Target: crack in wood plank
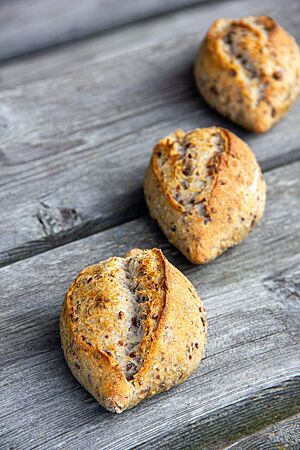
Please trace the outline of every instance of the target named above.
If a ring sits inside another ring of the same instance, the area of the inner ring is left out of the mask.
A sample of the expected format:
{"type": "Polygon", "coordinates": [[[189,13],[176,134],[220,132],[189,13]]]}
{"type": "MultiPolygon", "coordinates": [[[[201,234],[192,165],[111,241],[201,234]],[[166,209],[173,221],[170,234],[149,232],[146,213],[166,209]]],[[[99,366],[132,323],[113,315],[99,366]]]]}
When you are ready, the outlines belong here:
{"type": "Polygon", "coordinates": [[[298,450],[300,447],[300,415],[298,414],[285,420],[270,426],[237,442],[226,448],[226,450],[259,450],[263,449],[276,450],[298,450]]]}

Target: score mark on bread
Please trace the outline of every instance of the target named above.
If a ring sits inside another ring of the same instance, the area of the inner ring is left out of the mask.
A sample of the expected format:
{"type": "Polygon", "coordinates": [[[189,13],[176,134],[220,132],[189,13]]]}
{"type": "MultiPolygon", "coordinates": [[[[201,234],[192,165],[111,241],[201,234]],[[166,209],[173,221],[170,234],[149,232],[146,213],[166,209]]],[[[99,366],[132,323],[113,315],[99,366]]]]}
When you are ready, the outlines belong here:
{"type": "Polygon", "coordinates": [[[238,243],[247,236],[253,227],[261,218],[264,210],[266,186],[259,166],[254,155],[246,143],[227,130],[215,127],[194,130],[186,133],[181,129],[161,140],[154,148],[151,160],[145,176],[144,185],[145,198],[151,215],[158,223],[170,242],[176,246],[191,262],[199,264],[211,261],[228,248],[238,243]]]}
{"type": "Polygon", "coordinates": [[[159,249],[143,250],[133,249],[125,258],[115,257],[86,268],[80,273],[67,291],[61,314],[60,324],[62,345],[67,362],[72,372],[79,381],[96,399],[100,404],[110,411],[119,413],[138,404],[143,399],[169,389],[185,380],[197,367],[203,355],[207,332],[207,324],[202,303],[193,287],[183,274],[170,264],[159,249]]]}

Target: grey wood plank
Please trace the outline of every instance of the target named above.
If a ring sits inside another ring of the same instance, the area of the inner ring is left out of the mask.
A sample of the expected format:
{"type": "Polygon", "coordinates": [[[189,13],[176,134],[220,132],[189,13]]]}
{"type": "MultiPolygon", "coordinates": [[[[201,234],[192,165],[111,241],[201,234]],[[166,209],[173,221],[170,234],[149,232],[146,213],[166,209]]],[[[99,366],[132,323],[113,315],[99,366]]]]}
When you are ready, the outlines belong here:
{"type": "Polygon", "coordinates": [[[0,325],[1,389],[0,407],[1,412],[0,448],[27,449],[31,448],[98,449],[151,448],[221,448],[233,441],[299,411],[300,389],[299,336],[300,226],[299,194],[300,184],[299,176],[300,162],[267,173],[268,193],[267,211],[264,220],[242,244],[228,251],[213,263],[202,267],[192,265],[170,246],[154,224],[147,216],[0,269],[0,283],[2,290],[0,325]],[[194,284],[205,304],[209,323],[209,338],[206,356],[197,372],[184,384],[164,394],[146,401],[136,408],[118,416],[105,412],[75,380],[67,368],[59,346],[58,317],[65,290],[72,279],[82,267],[115,254],[121,255],[134,246],[147,247],[160,246],[169,259],[187,275],[194,284]]]}
{"type": "Polygon", "coordinates": [[[282,449],[287,450],[299,450],[300,446],[300,416],[299,414],[282,421],[281,421],[259,432],[245,438],[226,448],[226,450],[278,450],[282,449]]]}
{"type": "Polygon", "coordinates": [[[0,89],[10,88],[25,83],[60,75],[66,71],[122,54],[132,50],[141,48],[170,39],[170,35],[183,39],[188,35],[194,34],[196,43],[204,35],[210,23],[220,17],[237,17],[249,14],[267,14],[272,16],[280,22],[285,28],[293,33],[297,33],[299,12],[299,2],[291,0],[287,9],[284,0],[264,0],[264,2],[257,0],[226,0],[226,9],[223,1],[206,1],[195,7],[170,13],[166,16],[161,16],[145,21],[135,23],[121,29],[113,30],[109,32],[83,40],[75,41],[66,46],[60,46],[16,59],[0,64],[0,89]]]}
{"type": "MultiPolygon", "coordinates": [[[[7,264],[137,217],[144,213],[145,209],[141,187],[145,168],[148,162],[153,144],[161,137],[179,127],[186,129],[216,124],[228,127],[251,144],[264,170],[298,159],[300,152],[300,131],[299,127],[300,107],[299,101],[288,116],[269,133],[259,136],[238,129],[208,108],[196,92],[192,74],[192,67],[198,42],[204,34],[190,33],[189,19],[204,31],[208,26],[207,18],[198,8],[185,15],[187,35],[171,36],[166,40],[107,59],[76,68],[56,77],[29,83],[0,93],[0,124],[1,128],[0,165],[1,192],[0,199],[3,213],[0,217],[0,265],[7,264]]],[[[288,28],[300,41],[300,32],[294,14],[288,28]]],[[[268,0],[268,5],[284,16],[285,4],[268,0]]],[[[299,3],[292,0],[290,11],[299,12],[299,3]]],[[[254,14],[261,7],[255,0],[252,10],[254,14]]],[[[230,2],[231,14],[233,7],[244,3],[230,2]]],[[[165,26],[171,26],[166,19],[165,26]]]]}
{"type": "Polygon", "coordinates": [[[122,1],[118,0],[24,0],[2,0],[0,4],[0,60],[15,57],[23,54],[84,37],[88,35],[149,17],[194,4],[196,0],[149,0],[145,1],[133,0],[122,1]]]}

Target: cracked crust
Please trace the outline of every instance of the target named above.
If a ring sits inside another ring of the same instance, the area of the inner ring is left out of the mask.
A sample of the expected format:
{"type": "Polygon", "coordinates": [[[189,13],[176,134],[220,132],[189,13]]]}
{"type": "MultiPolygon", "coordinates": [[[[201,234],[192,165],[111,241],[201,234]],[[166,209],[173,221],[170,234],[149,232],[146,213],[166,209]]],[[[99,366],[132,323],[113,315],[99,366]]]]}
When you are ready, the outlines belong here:
{"type": "Polygon", "coordinates": [[[169,389],[184,381],[197,367],[203,355],[207,334],[207,324],[202,303],[193,287],[186,277],[167,261],[159,249],[143,250],[134,249],[123,258],[111,258],[83,269],[68,289],[62,309],[60,321],[61,339],[65,357],[72,372],[78,380],[96,399],[100,404],[110,411],[119,413],[136,405],[145,398],[169,389]]]}
{"type": "Polygon", "coordinates": [[[251,16],[239,19],[219,19],[212,24],[199,50],[195,66],[195,77],[198,90],[207,102],[220,113],[240,125],[256,132],[265,132],[284,116],[296,99],[300,91],[300,55],[299,48],[295,40],[271,18],[266,16],[251,16]]]}
{"type": "Polygon", "coordinates": [[[176,246],[190,261],[196,264],[206,263],[214,259],[229,247],[235,245],[245,238],[263,215],[265,203],[266,187],[260,168],[253,153],[245,143],[232,133],[223,128],[211,127],[186,132],[179,130],[161,140],[154,148],[151,160],[145,176],[144,185],[145,198],[151,215],[158,223],[170,242],[176,246]]]}

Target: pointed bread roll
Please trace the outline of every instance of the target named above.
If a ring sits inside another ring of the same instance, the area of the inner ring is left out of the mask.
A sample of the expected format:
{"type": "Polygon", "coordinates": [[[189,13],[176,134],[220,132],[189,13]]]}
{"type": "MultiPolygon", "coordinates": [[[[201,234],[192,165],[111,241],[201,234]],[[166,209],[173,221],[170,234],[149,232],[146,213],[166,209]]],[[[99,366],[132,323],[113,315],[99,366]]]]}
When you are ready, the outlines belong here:
{"type": "Polygon", "coordinates": [[[200,264],[209,262],[225,251],[229,247],[237,244],[246,237],[263,215],[265,203],[266,187],[260,168],[253,153],[247,144],[226,129],[213,127],[194,130],[186,133],[180,129],[163,139],[154,147],[152,157],[144,181],[144,193],[151,216],[156,220],[168,239],[173,244],[193,263],[200,264]]]}
{"type": "Polygon", "coordinates": [[[183,274],[167,261],[160,250],[156,249],[142,251],[136,249],[123,258],[114,257],[86,268],[80,273],[67,291],[61,314],[60,324],[62,345],[67,362],[72,372],[77,379],[95,398],[100,404],[110,411],[119,413],[136,405],[144,399],[169,389],[184,381],[197,367],[203,355],[207,334],[207,324],[202,303],[192,285],[183,274]]]}
{"type": "Polygon", "coordinates": [[[271,18],[266,16],[251,16],[238,19],[219,19],[212,24],[199,50],[195,66],[195,77],[198,89],[206,101],[219,112],[239,125],[257,132],[265,132],[283,117],[295,101],[300,91],[300,55],[299,48],[295,40],[271,18]]]}

